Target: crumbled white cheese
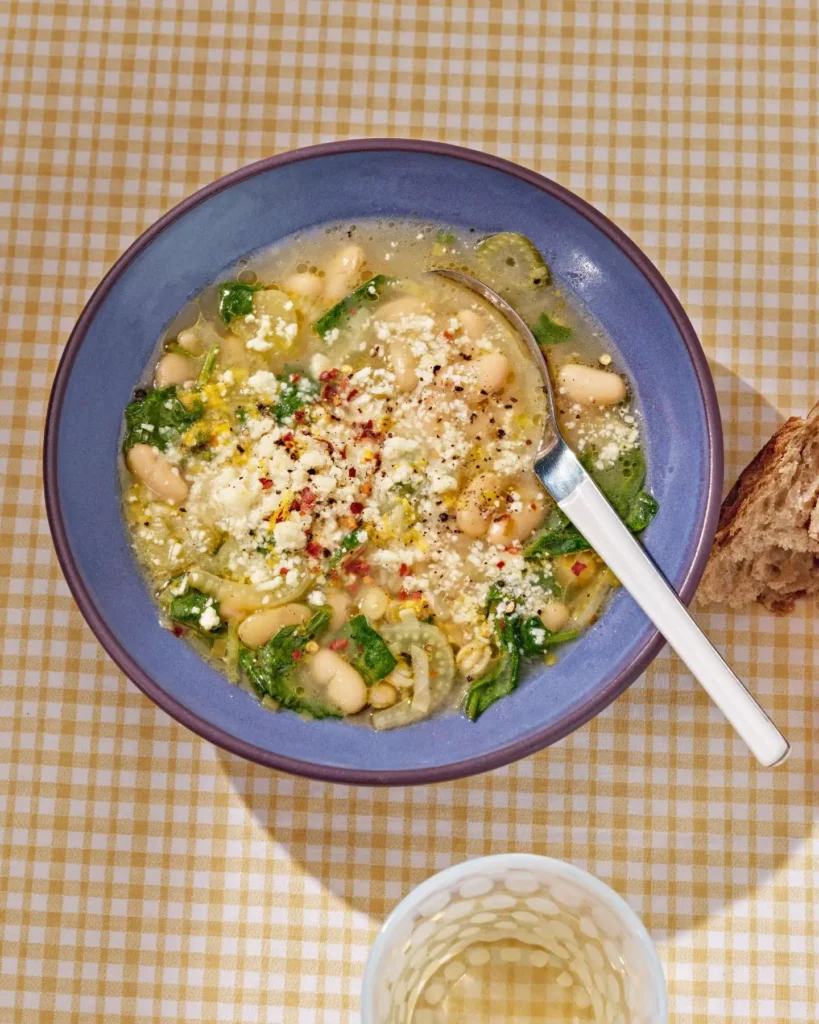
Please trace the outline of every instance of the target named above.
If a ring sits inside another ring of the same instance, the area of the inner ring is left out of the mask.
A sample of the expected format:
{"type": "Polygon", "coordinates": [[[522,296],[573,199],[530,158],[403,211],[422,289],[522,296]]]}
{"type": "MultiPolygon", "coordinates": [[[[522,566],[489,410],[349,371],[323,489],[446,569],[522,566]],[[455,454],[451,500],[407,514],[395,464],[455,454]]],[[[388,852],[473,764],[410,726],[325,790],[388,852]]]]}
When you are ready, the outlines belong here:
{"type": "Polygon", "coordinates": [[[210,631],[220,626],[221,620],[218,614],[212,604],[208,604],[199,618],[199,627],[206,631],[210,631]]]}

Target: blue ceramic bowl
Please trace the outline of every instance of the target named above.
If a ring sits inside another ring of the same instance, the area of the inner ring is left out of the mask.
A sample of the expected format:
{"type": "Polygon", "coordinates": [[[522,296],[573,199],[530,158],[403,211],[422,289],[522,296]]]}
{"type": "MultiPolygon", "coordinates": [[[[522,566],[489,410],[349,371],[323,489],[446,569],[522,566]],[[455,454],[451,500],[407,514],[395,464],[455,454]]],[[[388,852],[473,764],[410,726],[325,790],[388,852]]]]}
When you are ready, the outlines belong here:
{"type": "Polygon", "coordinates": [[[558,740],[601,711],[637,677],[659,650],[662,640],[626,592],[617,594],[603,617],[583,638],[563,651],[558,666],[532,674],[520,688],[473,724],[455,712],[395,732],[381,733],[341,722],[306,723],[293,714],[264,714],[252,696],[231,684],[158,623],[157,613],[132,555],[120,515],[116,465],[122,413],[158,339],[183,305],[242,257],[313,224],[378,215],[411,216],[474,227],[480,232],[515,230],[529,235],[545,254],[559,283],[599,321],[617,345],[634,381],[645,420],[651,488],[662,509],[644,537],[647,548],[684,599],[690,599],[699,580],[716,526],[722,474],[721,430],[713,382],[695,332],[668,285],[638,248],[602,215],[559,185],[506,161],[474,151],[424,141],[358,140],[307,148],[258,162],[210,185],[176,207],[133,244],[108,273],[86,306],[69,340],[53,387],[46,431],[45,484],[50,524],[63,571],[83,614],[113,661],[158,705],[195,732],[248,759],[293,773],[350,783],[393,784],[424,783],[476,773],[516,760],[558,740]]]}

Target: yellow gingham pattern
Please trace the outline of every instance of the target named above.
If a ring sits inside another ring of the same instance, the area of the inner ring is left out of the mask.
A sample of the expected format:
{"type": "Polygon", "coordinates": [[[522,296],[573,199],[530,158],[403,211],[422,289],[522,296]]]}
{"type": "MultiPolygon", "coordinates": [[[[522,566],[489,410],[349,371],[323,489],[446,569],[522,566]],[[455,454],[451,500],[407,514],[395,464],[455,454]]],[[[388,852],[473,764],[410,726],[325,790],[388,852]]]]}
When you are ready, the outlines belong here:
{"type": "Polygon", "coordinates": [[[604,715],[552,749],[492,775],[435,787],[378,792],[294,780],[229,757],[174,724],[116,671],[84,624],[57,569],[43,512],[40,476],[41,430],[50,381],[69,330],[96,282],[125,246],[169,207],[201,185],[256,158],[308,143],[361,135],[434,137],[508,156],[555,178],[612,216],[662,269],[692,317],[710,357],[725,421],[728,477],[733,476],[785,415],[804,412],[816,398],[819,133],[818,16],[815,4],[606,0],[398,3],[292,1],[270,5],[143,0],[138,4],[5,1],[0,7],[4,335],[0,355],[2,681],[0,696],[0,1022],[344,1022],[357,1020],[359,982],[369,944],[393,903],[430,873],[467,857],[514,849],[565,857],[623,892],[657,939],[667,973],[673,1022],[814,1022],[819,1016],[817,971],[819,836],[815,790],[815,610],[805,605],[783,621],[761,612],[703,615],[703,621],[791,738],[795,755],[777,772],[759,771],[677,661],[666,656],[604,715]]]}

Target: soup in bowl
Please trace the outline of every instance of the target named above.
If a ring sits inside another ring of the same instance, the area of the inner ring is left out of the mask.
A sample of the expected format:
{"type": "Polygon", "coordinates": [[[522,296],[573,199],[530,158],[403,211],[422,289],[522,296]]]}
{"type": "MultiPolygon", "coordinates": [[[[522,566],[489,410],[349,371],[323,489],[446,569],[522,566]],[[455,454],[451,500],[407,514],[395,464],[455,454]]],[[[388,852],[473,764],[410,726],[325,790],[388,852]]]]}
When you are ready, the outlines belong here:
{"type": "Polygon", "coordinates": [[[48,457],[63,469],[49,480],[51,519],[64,565],[84,560],[85,570],[68,577],[102,640],[131,676],[188,725],[246,756],[295,771],[352,781],[408,781],[464,774],[532,750],[582,721],[613,696],[652,655],[652,631],[619,589],[615,578],[543,490],[532,471],[546,413],[539,374],[510,323],[474,293],[429,271],[442,267],[465,269],[503,294],[530,324],[550,363],[565,435],[631,530],[668,542],[660,560],[673,582],[691,587],[713,519],[713,455],[706,380],[684,316],[601,217],[567,203],[557,187],[491,159],[386,146],[361,152],[358,170],[332,149],[252,169],[168,217],[115,270],[80,322],[59,376],[51,417],[48,457]],[[345,195],[326,188],[314,168],[329,160],[337,184],[366,179],[369,161],[385,157],[401,168],[421,157],[445,173],[423,209],[397,210],[381,197],[382,216],[333,217],[345,195]],[[79,514],[71,477],[72,439],[88,452],[89,405],[82,414],[71,392],[111,373],[104,408],[105,452],[119,471],[92,484],[105,525],[90,560],[80,518],[66,530],[65,508],[79,514]],[[289,184],[287,172],[299,167],[315,201],[309,208],[282,202],[271,223],[259,182],[289,184]],[[668,373],[688,386],[663,399],[638,371],[652,362],[624,321],[668,355],[668,373]],[[492,171],[486,182],[503,197],[489,223],[466,189],[453,210],[446,190],[492,171]],[[544,194],[548,243],[520,232],[520,181],[529,197],[544,194]],[[682,417],[694,442],[686,483],[678,477],[675,426],[682,417]],[[117,312],[127,311],[121,360],[113,359],[106,337],[117,312]],[[183,269],[173,282],[153,278],[172,251],[183,269]],[[140,293],[158,300],[141,309],[140,293]]]}

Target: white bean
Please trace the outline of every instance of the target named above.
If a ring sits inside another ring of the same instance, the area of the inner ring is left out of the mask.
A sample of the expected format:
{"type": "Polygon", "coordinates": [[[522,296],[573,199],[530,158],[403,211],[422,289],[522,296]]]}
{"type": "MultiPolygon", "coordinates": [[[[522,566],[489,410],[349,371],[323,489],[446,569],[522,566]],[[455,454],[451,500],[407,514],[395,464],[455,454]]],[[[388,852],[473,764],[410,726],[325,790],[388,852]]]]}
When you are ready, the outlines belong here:
{"type": "Polygon", "coordinates": [[[545,517],[546,507],[544,499],[539,495],[532,493],[521,496],[522,507],[519,511],[501,516],[492,522],[487,533],[488,542],[497,546],[506,546],[515,542],[523,540],[541,525],[545,517]]]}
{"type": "Polygon", "coordinates": [[[558,631],[564,627],[568,621],[569,617],[569,612],[567,606],[561,601],[554,600],[547,603],[540,611],[539,616],[544,626],[549,630],[553,632],[558,631]]]}
{"type": "Polygon", "coordinates": [[[361,675],[337,653],[327,648],[321,648],[307,663],[313,678],[321,685],[326,686],[328,698],[346,715],[355,714],[363,708],[368,699],[367,688],[361,675]]]}
{"type": "Polygon", "coordinates": [[[471,375],[475,383],[476,393],[470,395],[468,400],[480,402],[484,400],[487,396],[497,394],[502,390],[506,383],[510,367],[508,359],[501,352],[491,352],[475,360],[471,365],[471,375]]]}
{"type": "Polygon", "coordinates": [[[252,649],[260,647],[277,634],[280,629],[286,626],[299,624],[307,620],[311,614],[310,609],[305,605],[294,603],[277,608],[264,610],[253,613],[241,623],[238,629],[238,635],[243,644],[252,649]]]}
{"type": "Polygon", "coordinates": [[[200,339],[197,331],[193,328],[188,328],[179,332],[177,336],[177,344],[195,356],[202,354],[204,347],[200,339]]]}
{"type": "Polygon", "coordinates": [[[307,272],[290,274],[282,283],[282,289],[290,294],[312,299],[317,297],[321,294],[323,287],[322,279],[315,274],[307,272]]]}
{"type": "Polygon", "coordinates": [[[367,588],[360,599],[359,606],[360,611],[371,621],[377,621],[385,616],[389,603],[389,596],[381,587],[375,586],[367,588]]]}
{"type": "Polygon", "coordinates": [[[331,608],[331,616],[329,628],[333,630],[338,630],[347,621],[351,600],[349,595],[339,590],[330,590],[325,597],[326,604],[331,608]]]}
{"type": "Polygon", "coordinates": [[[379,307],[374,316],[379,320],[395,320],[405,316],[422,315],[426,310],[426,306],[422,299],[415,296],[403,296],[392,300],[379,307]]]}
{"type": "Polygon", "coordinates": [[[313,355],[310,360],[310,371],[311,375],[314,379],[318,379],[322,373],[329,371],[332,367],[332,361],[324,353],[318,352],[313,355]]]}
{"type": "Polygon", "coordinates": [[[159,497],[173,504],[181,504],[188,496],[188,486],[177,470],[156,447],[144,444],[136,444],[128,452],[126,460],[129,469],[146,487],[159,497]]]}
{"type": "Polygon", "coordinates": [[[390,347],[390,358],[393,370],[397,390],[402,393],[407,393],[413,391],[417,385],[418,381],[416,370],[416,360],[408,345],[402,341],[393,341],[390,347]]]}
{"type": "Polygon", "coordinates": [[[595,404],[601,406],[612,405],[622,401],[626,396],[627,390],[625,382],[617,373],[579,364],[565,364],[557,374],[558,391],[573,401],[583,404],[595,404]]]}
{"type": "Polygon", "coordinates": [[[197,366],[192,358],[176,353],[168,353],[159,360],[156,366],[154,376],[154,383],[156,388],[163,388],[170,385],[181,384],[195,379],[197,375],[197,366]]]}
{"type": "Polygon", "coordinates": [[[493,473],[481,473],[469,483],[460,496],[456,516],[456,521],[459,529],[468,536],[478,538],[486,534],[492,516],[496,511],[498,501],[500,484],[499,477],[493,473]]]}
{"type": "Polygon", "coordinates": [[[349,245],[335,253],[326,266],[326,274],[323,289],[324,300],[332,304],[336,303],[345,297],[353,288],[359,273],[365,261],[365,255],[362,249],[356,245],[349,245]]]}
{"type": "Polygon", "coordinates": [[[476,340],[482,337],[485,332],[485,324],[483,318],[477,313],[470,309],[465,309],[457,312],[457,318],[465,335],[471,339],[476,340]]]}
{"type": "Polygon", "coordinates": [[[371,706],[377,709],[381,709],[389,707],[395,704],[398,699],[398,693],[394,686],[384,680],[373,685],[369,690],[369,702],[371,706]]]}

